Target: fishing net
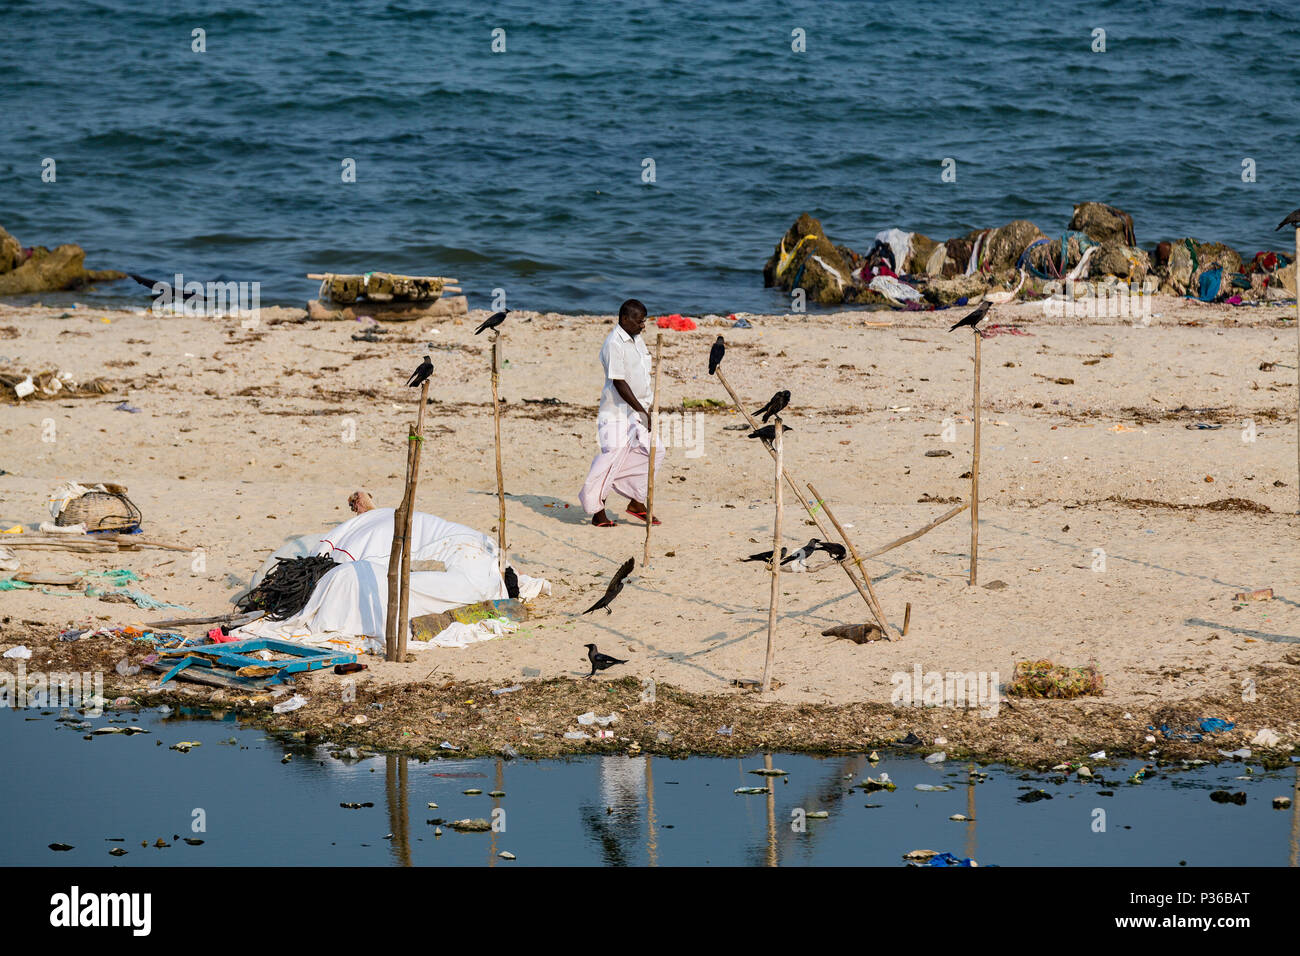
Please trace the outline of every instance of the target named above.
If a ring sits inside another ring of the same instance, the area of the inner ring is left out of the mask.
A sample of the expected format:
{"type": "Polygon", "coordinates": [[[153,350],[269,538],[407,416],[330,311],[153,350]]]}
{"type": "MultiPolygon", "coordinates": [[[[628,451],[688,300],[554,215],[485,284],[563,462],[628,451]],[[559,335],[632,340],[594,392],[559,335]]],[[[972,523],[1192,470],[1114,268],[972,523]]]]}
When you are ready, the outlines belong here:
{"type": "Polygon", "coordinates": [[[336,564],[329,555],[286,558],[280,558],[259,584],[236,603],[241,611],[263,610],[268,620],[275,621],[287,619],[296,615],[306,606],[317,584],[336,564]]]}

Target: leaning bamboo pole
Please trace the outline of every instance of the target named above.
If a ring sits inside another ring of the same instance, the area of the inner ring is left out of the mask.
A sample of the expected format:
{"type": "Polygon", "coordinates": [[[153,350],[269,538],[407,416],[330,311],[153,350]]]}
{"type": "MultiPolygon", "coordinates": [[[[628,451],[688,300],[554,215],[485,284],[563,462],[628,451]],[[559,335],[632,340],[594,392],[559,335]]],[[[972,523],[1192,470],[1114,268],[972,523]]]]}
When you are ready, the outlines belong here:
{"type": "Polygon", "coordinates": [[[426,380],[422,385],[420,403],[414,437],[409,488],[404,515],[401,574],[401,595],[398,618],[399,625],[397,646],[398,660],[405,660],[409,627],[409,605],[413,519],[415,511],[415,501],[424,437],[424,421],[427,404],[427,396],[430,382],[426,380]]]}
{"type": "Polygon", "coordinates": [[[784,505],[782,479],[784,475],[783,460],[783,437],[784,427],[778,414],[774,419],[775,423],[773,444],[775,449],[773,547],[771,561],[771,577],[766,651],[761,690],[765,694],[770,692],[774,660],[776,623],[779,603],[782,529],[784,505]]]}
{"type": "Polygon", "coordinates": [[[810,483],[806,485],[819,505],[825,509],[828,518],[839,533],[864,580],[867,591],[870,598],[870,607],[880,626],[884,635],[889,636],[889,630],[885,614],[872,585],[871,578],[864,564],[855,547],[842,526],[835,517],[828,504],[810,483]]]}
{"type": "Polygon", "coordinates": [[[506,512],[502,462],[499,391],[499,377],[502,363],[501,334],[499,330],[493,330],[493,339],[491,353],[492,368],[491,379],[495,437],[495,457],[498,501],[499,505],[498,536],[498,573],[504,578],[506,566],[506,512]]]}
{"type": "Polygon", "coordinates": [[[651,415],[649,425],[649,452],[646,506],[646,526],[642,567],[643,571],[649,568],[650,560],[650,539],[654,518],[653,502],[654,498],[656,441],[659,427],[660,387],[660,376],[663,335],[660,331],[656,339],[654,389],[651,415]]]}
{"type": "MultiPolygon", "coordinates": [[[[783,476],[787,484],[809,515],[825,540],[832,540],[832,536],[817,513],[817,509],[811,506],[787,470],[783,469],[783,476]]],[[[732,399],[734,404],[754,430],[758,430],[759,424],[742,403],[739,397],[719,368],[714,373],[732,399]]],[[[868,594],[851,570],[846,561],[837,562],[852,582],[870,611],[875,615],[875,610],[868,594]]],[[[774,450],[769,446],[769,454],[775,455],[774,450]]],[[[881,628],[885,629],[884,621],[880,621],[881,628]]]]}
{"type": "Polygon", "coordinates": [[[864,559],[876,557],[911,541],[921,536],[964,511],[970,506],[968,502],[963,502],[923,527],[862,555],[864,559]]]}

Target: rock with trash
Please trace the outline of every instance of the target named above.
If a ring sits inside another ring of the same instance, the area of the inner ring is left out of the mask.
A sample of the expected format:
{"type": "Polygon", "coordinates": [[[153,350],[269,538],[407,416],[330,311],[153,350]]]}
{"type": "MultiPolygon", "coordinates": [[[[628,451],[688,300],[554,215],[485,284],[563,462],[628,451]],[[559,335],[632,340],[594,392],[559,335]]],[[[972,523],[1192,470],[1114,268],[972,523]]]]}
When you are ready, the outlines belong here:
{"type": "Polygon", "coordinates": [[[1065,228],[1044,232],[1035,222],[1019,219],[994,228],[979,228],[942,240],[894,227],[876,232],[865,255],[827,236],[820,220],[803,212],[777,243],[763,270],[765,286],[790,292],[802,288],[807,300],[823,306],[844,305],[885,306],[910,310],[972,305],[987,297],[997,304],[1061,294],[1071,283],[1073,295],[1096,297],[1160,292],[1232,304],[1283,298],[1295,294],[1296,265],[1287,251],[1261,251],[1249,260],[1225,243],[1186,237],[1139,246],[1132,215],[1108,203],[1089,201],[1076,204],[1065,228]]]}
{"type": "Polygon", "coordinates": [[[16,238],[0,227],[0,296],[11,296],[35,293],[80,289],[97,282],[116,281],[127,277],[126,273],[110,270],[87,270],[84,266],[85,252],[80,246],[73,244],[61,245],[52,250],[42,246],[24,248],[16,238]]]}

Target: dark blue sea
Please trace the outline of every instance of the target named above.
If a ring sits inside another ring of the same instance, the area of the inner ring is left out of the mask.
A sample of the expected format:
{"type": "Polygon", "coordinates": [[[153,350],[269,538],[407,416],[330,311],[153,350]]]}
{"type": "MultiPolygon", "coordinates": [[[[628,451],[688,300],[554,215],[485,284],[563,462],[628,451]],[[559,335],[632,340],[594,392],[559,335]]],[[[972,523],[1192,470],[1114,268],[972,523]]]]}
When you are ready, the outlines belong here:
{"type": "MultiPolygon", "coordinates": [[[[1133,213],[1140,244],[1186,235],[1228,242],[1245,253],[1287,246],[1271,230],[1300,200],[1300,5],[1269,0],[1235,7],[1209,2],[864,3],[683,0],[656,3],[319,0],[310,4],[102,0],[1,0],[0,5],[0,223],[25,244],[81,243],[92,266],[166,277],[262,282],[262,302],[300,303],[316,290],[306,272],[384,270],[456,276],[477,308],[501,287],[513,308],[610,312],[627,296],[642,297],[654,313],[782,310],[787,300],[762,286],[761,267],[779,237],[802,210],[820,217],[832,239],[865,250],[876,231],[895,226],[942,238],[1024,217],[1051,233],[1064,229],[1076,201],[1105,200],[1133,213]],[[940,181],[945,157],[956,161],[956,182],[940,181]],[[56,182],[41,181],[46,157],[55,159],[56,182]],[[356,182],[342,182],[347,159],[355,160],[356,182]],[[792,51],[795,30],[803,30],[807,52],[792,51]],[[203,30],[206,52],[193,52],[194,30],[203,30]],[[504,30],[505,52],[492,52],[496,29],[504,30]],[[1256,182],[1242,181],[1246,159],[1253,160],[1256,182]],[[654,183],[642,181],[646,159],[654,160],[654,183]],[[1093,52],[1098,29],[1105,31],[1105,52],[1093,52]]],[[[125,282],[99,293],[148,301],[147,290],[125,282]]]]}

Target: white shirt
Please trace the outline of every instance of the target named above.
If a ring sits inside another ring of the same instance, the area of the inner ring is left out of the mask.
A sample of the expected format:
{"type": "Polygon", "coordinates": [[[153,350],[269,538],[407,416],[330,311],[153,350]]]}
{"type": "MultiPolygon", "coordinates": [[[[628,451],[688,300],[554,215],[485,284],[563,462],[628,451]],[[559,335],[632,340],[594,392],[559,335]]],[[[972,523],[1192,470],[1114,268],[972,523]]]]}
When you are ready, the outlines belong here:
{"type": "Polygon", "coordinates": [[[637,417],[618,393],[613,384],[615,380],[624,380],[643,407],[649,412],[653,401],[651,378],[652,360],[647,347],[641,336],[632,337],[617,323],[605,340],[600,351],[600,359],[604,370],[605,380],[599,404],[598,423],[619,418],[632,419],[637,417]]]}

